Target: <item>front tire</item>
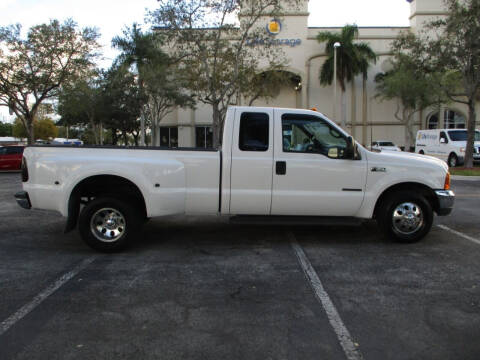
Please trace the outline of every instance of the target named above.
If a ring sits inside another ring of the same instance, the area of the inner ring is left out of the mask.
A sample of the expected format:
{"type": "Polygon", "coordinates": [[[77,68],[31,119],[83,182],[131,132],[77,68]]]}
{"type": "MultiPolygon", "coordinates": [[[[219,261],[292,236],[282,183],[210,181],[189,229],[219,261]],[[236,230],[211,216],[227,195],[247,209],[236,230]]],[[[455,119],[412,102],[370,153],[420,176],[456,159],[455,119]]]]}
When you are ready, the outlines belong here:
{"type": "Polygon", "coordinates": [[[105,197],[101,197],[90,201],[83,209],[79,217],[79,231],[82,238],[89,247],[102,252],[115,252],[125,249],[140,229],[141,225],[141,218],[138,211],[126,202],[115,198],[105,197]]]}
{"type": "Polygon", "coordinates": [[[386,237],[397,242],[406,243],[411,243],[419,241],[428,234],[432,226],[433,220],[433,211],[429,202],[421,195],[409,192],[399,192],[391,195],[386,199],[382,203],[378,209],[377,214],[377,221],[380,228],[386,237]]]}
{"type": "Polygon", "coordinates": [[[458,164],[458,157],[455,155],[457,154],[451,153],[448,159],[448,163],[449,167],[456,167],[458,164]]]}

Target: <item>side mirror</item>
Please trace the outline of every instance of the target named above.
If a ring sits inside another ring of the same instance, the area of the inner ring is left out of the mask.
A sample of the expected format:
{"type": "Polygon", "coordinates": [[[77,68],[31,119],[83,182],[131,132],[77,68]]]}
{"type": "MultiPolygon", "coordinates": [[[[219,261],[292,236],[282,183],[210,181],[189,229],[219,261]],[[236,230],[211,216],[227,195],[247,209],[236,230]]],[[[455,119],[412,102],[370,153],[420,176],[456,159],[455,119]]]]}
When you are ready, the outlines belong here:
{"type": "Polygon", "coordinates": [[[339,156],[339,152],[337,147],[332,147],[328,149],[328,155],[326,155],[330,158],[337,159],[339,156]]]}
{"type": "Polygon", "coordinates": [[[352,136],[350,136],[346,138],[347,144],[345,151],[345,159],[349,159],[353,160],[357,157],[355,156],[356,152],[356,146],[355,141],[352,136]]]}
{"type": "Polygon", "coordinates": [[[444,138],[440,138],[440,143],[445,144],[446,143],[446,139],[444,138]]]}

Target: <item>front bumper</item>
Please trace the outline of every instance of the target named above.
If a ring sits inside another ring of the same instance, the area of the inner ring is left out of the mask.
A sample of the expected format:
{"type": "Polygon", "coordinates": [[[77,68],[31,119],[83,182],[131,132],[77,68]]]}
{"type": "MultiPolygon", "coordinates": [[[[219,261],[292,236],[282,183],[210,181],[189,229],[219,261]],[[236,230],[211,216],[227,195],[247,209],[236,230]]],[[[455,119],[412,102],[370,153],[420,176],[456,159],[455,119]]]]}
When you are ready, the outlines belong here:
{"type": "Polygon", "coordinates": [[[450,214],[453,208],[455,197],[455,193],[451,190],[436,190],[435,193],[437,197],[438,203],[439,205],[437,210],[436,211],[439,216],[443,216],[448,215],[450,214]]]}
{"type": "Polygon", "coordinates": [[[20,207],[27,209],[31,209],[31,204],[28,193],[24,191],[19,191],[21,192],[18,192],[14,195],[17,202],[20,207]]]}

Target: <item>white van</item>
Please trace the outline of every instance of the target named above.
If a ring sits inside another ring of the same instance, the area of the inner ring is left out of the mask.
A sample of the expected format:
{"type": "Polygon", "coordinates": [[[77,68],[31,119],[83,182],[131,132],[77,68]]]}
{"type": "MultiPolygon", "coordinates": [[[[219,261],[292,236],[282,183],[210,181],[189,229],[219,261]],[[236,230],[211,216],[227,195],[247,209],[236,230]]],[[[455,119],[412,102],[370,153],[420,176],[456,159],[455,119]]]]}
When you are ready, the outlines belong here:
{"type": "MultiPolygon", "coordinates": [[[[423,154],[437,157],[447,162],[447,163],[451,168],[464,163],[464,159],[467,140],[467,130],[463,129],[437,129],[433,130],[421,130],[417,132],[415,152],[419,154],[423,154]]],[[[474,146],[474,161],[480,161],[480,131],[476,130],[474,146]]]]}

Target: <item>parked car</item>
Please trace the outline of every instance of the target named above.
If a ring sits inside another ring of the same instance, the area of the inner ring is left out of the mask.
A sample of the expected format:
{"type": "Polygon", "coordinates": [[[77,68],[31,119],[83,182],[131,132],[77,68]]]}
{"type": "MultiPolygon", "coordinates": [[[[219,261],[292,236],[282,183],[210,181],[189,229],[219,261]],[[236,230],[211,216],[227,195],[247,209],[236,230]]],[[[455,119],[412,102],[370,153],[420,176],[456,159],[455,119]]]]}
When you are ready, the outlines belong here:
{"type": "Polygon", "coordinates": [[[392,142],[388,141],[378,140],[380,141],[376,141],[372,142],[371,146],[371,150],[374,151],[383,151],[381,150],[388,151],[402,151],[401,149],[392,142]]]}
{"type": "Polygon", "coordinates": [[[134,240],[142,223],[148,218],[178,214],[247,215],[264,216],[263,220],[306,217],[352,217],[362,219],[376,219],[381,229],[388,237],[401,242],[418,241],[428,233],[432,225],[434,212],[441,216],[451,213],[455,195],[450,189],[450,178],[447,165],[438,159],[400,152],[371,152],[356,143],[351,136],[321,113],[309,110],[250,107],[230,107],[226,113],[222,149],[186,148],[173,149],[145,147],[131,148],[86,146],[82,147],[48,146],[32,146],[25,150],[22,168],[23,191],[15,195],[19,205],[25,208],[35,208],[58,211],[67,218],[66,231],[74,229],[78,225],[81,236],[88,245],[100,251],[117,251],[134,240]]]}
{"type": "MultiPolygon", "coordinates": [[[[418,131],[416,139],[415,152],[419,154],[433,156],[447,162],[450,167],[458,166],[463,164],[464,160],[467,141],[467,130],[461,129],[437,129],[435,130],[422,130],[418,131]]],[[[480,131],[476,130],[475,133],[475,138],[473,156],[474,161],[480,161],[480,131]]]]}
{"type": "Polygon", "coordinates": [[[14,145],[10,146],[6,146],[0,147],[0,170],[5,171],[17,171],[21,169],[22,155],[24,150],[24,146],[14,145]]]}

